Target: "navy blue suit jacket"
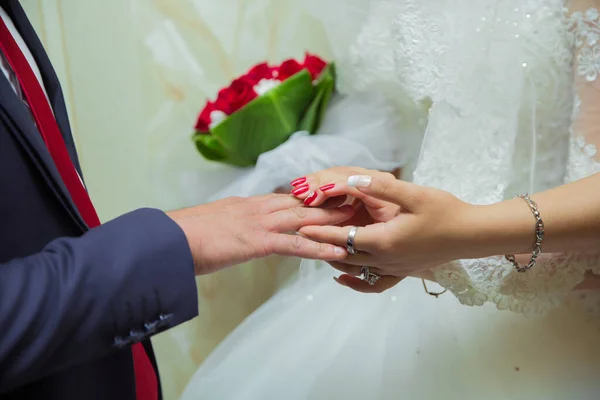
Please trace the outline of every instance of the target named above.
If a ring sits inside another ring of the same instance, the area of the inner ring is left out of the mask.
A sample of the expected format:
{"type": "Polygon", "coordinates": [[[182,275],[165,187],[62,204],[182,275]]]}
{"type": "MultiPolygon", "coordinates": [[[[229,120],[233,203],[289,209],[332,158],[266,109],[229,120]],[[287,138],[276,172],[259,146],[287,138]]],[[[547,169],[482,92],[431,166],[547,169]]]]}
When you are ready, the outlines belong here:
{"type": "MultiPolygon", "coordinates": [[[[141,209],[89,230],[76,209],[57,171],[27,108],[18,98],[7,80],[0,73],[0,399],[113,400],[135,400],[134,373],[130,345],[141,341],[157,368],[149,339],[152,335],[195,317],[198,311],[192,256],[184,232],[160,210],[141,209]]],[[[0,0],[1,4],[11,17],[32,52],[41,71],[50,100],[73,162],[81,172],[70,129],[65,104],[58,79],[42,46],[17,0],[0,0]]]]}

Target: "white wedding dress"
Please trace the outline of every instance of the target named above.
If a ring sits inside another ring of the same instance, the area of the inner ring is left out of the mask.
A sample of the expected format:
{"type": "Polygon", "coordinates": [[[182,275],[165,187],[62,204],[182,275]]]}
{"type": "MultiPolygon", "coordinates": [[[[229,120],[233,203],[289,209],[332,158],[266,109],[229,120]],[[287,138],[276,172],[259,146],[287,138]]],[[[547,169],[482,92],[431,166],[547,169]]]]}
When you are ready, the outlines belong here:
{"type": "MultiPolygon", "coordinates": [[[[588,272],[600,273],[600,254],[546,254],[531,271],[520,275],[501,257],[456,262],[441,266],[434,272],[439,283],[451,291],[437,299],[426,294],[420,280],[408,279],[383,295],[360,295],[334,283],[334,271],[324,264],[304,261],[298,277],[246,320],[211,355],[192,378],[182,398],[211,400],[330,399],[478,399],[591,400],[600,398],[600,291],[574,290],[588,272]]],[[[406,165],[407,177],[417,183],[444,189],[471,203],[488,204],[507,199],[518,193],[533,193],[600,172],[595,146],[600,144],[600,18],[594,1],[524,0],[321,0],[308,10],[323,21],[336,54],[340,76],[340,90],[349,95],[372,91],[384,93],[395,107],[402,121],[399,131],[412,158],[406,165]]]]}

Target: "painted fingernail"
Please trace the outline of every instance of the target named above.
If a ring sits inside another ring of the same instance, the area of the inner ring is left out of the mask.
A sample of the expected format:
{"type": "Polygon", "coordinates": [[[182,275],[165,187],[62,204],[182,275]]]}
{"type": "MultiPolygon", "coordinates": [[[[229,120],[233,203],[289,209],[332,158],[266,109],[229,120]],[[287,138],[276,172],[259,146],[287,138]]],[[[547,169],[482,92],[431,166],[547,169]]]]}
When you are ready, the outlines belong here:
{"type": "Polygon", "coordinates": [[[307,180],[307,178],[305,177],[301,177],[296,179],[291,182],[290,181],[290,185],[295,187],[299,185],[304,184],[307,180]]]}
{"type": "Polygon", "coordinates": [[[307,185],[303,185],[296,188],[296,189],[292,191],[292,194],[297,196],[305,193],[308,192],[309,188],[309,186],[307,185]]]}
{"type": "Polygon", "coordinates": [[[335,184],[329,184],[324,186],[323,186],[318,189],[322,191],[323,192],[325,192],[330,190],[334,188],[335,186],[335,184]]]}
{"type": "Polygon", "coordinates": [[[334,246],[334,253],[337,255],[344,255],[346,252],[346,250],[340,247],[334,246]]]}
{"type": "Polygon", "coordinates": [[[309,205],[313,203],[316,199],[318,195],[318,193],[317,192],[313,192],[304,200],[304,204],[307,205],[309,205]]]}
{"type": "Polygon", "coordinates": [[[353,176],[348,177],[348,186],[353,187],[366,187],[370,186],[372,178],[371,176],[363,175],[357,175],[353,176]]]}
{"type": "Polygon", "coordinates": [[[346,284],[342,282],[339,278],[336,277],[332,278],[339,284],[346,287],[346,284]]]}

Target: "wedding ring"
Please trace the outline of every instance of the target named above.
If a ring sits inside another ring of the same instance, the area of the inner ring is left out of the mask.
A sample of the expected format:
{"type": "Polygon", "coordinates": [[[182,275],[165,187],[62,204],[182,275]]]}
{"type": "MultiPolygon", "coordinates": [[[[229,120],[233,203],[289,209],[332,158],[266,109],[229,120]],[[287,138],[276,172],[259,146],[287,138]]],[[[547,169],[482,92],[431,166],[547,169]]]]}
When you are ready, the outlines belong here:
{"type": "Polygon", "coordinates": [[[363,280],[367,282],[368,284],[372,286],[376,284],[381,278],[382,277],[370,271],[370,267],[366,266],[362,266],[364,267],[361,267],[361,274],[363,278],[363,280]]]}
{"type": "Polygon", "coordinates": [[[349,254],[353,255],[357,254],[357,251],[355,247],[355,237],[358,229],[359,228],[355,226],[350,229],[350,230],[348,234],[346,248],[349,254]]]}

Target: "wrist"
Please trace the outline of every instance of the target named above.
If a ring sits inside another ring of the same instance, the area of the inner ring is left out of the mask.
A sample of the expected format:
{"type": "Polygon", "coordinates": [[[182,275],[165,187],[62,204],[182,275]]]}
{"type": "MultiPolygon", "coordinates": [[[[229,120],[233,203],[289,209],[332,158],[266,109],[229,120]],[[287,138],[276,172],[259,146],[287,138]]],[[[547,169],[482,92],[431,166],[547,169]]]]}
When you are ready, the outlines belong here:
{"type": "Polygon", "coordinates": [[[535,235],[535,219],[526,203],[521,199],[513,199],[490,205],[469,205],[466,210],[465,224],[467,248],[465,258],[479,258],[491,256],[510,254],[523,254],[532,252],[535,235]]]}
{"type": "Polygon", "coordinates": [[[186,218],[184,217],[185,211],[183,210],[174,211],[166,212],[165,213],[179,228],[182,232],[187,242],[189,250],[193,260],[194,264],[194,270],[196,275],[201,275],[201,267],[197,261],[197,257],[194,256],[192,238],[190,227],[186,222],[186,218]]]}

